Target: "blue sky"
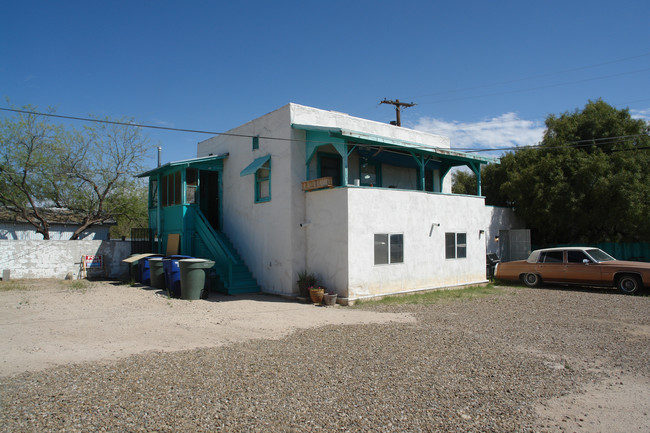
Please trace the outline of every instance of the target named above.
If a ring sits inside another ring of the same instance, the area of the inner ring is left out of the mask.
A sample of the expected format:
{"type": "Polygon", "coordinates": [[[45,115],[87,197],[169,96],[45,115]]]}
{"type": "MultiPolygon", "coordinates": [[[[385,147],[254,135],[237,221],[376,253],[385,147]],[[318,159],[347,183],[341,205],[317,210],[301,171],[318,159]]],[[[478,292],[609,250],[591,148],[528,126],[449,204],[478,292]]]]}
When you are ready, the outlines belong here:
{"type": "MultiPolygon", "coordinates": [[[[402,112],[402,125],[449,136],[455,148],[496,148],[535,144],[540,140],[546,116],[582,108],[589,99],[601,98],[618,108],[629,108],[635,117],[650,119],[650,5],[647,0],[593,1],[475,1],[453,2],[415,1],[206,1],[58,1],[4,2],[0,28],[0,94],[16,106],[56,107],[58,115],[132,117],[144,124],[223,132],[291,102],[385,122],[395,119],[394,108],[378,103],[386,97],[419,104],[402,112]]],[[[210,136],[189,133],[148,131],[153,144],[163,146],[163,162],[196,156],[196,143],[210,136]]],[[[148,165],[155,165],[155,150],[148,165]]]]}

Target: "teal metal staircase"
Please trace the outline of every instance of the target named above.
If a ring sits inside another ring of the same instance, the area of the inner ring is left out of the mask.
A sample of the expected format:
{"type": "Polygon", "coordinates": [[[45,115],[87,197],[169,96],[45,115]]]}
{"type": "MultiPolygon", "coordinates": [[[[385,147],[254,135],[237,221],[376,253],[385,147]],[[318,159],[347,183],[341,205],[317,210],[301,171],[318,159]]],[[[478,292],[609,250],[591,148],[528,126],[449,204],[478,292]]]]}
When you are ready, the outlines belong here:
{"type": "Polygon", "coordinates": [[[217,290],[230,294],[234,294],[255,293],[260,291],[259,285],[242,259],[237,252],[235,247],[224,233],[215,231],[204,216],[202,212],[196,209],[194,249],[197,256],[210,258],[215,261],[215,270],[219,280],[217,290]]]}

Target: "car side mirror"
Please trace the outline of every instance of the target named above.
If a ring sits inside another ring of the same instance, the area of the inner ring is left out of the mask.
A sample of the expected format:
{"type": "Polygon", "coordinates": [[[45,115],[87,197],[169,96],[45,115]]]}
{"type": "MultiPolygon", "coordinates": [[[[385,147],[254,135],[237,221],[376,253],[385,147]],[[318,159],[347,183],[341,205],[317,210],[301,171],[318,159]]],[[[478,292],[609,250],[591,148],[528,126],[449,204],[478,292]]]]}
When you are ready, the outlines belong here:
{"type": "Polygon", "coordinates": [[[583,264],[589,264],[590,262],[590,260],[588,259],[583,259],[583,264]]]}

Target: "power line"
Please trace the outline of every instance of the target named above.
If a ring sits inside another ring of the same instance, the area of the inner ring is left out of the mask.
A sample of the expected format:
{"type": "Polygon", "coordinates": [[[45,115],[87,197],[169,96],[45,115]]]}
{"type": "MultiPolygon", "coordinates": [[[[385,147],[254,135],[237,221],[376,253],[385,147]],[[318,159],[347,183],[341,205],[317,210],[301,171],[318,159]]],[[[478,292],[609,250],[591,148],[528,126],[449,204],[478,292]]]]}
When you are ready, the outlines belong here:
{"type": "Polygon", "coordinates": [[[509,84],[557,75],[588,69],[635,59],[650,56],[650,51],[636,56],[627,57],[579,67],[536,75],[499,82],[484,85],[450,90],[420,95],[413,98],[420,98],[424,97],[442,95],[446,94],[492,87],[509,84]]]}
{"type": "Polygon", "coordinates": [[[428,102],[420,102],[419,105],[430,104],[434,104],[481,98],[497,96],[544,89],[563,86],[610,78],[638,73],[648,71],[650,71],[650,68],[645,68],[639,70],[631,71],[608,75],[573,81],[548,85],[534,87],[514,90],[480,95],[468,96],[428,102]]]}
{"type": "MultiPolygon", "coordinates": [[[[126,122],[97,119],[37,112],[33,111],[5,108],[0,107],[0,111],[12,112],[73,120],[118,125],[123,126],[165,130],[177,132],[184,132],[215,135],[219,135],[246,138],[258,137],[264,139],[283,141],[298,142],[305,141],[300,139],[240,134],[179,128],[166,127],[126,122]]],[[[582,147],[594,145],[593,141],[604,141],[597,145],[613,144],[624,139],[636,137],[648,137],[647,133],[632,135],[591,139],[564,143],[560,145],[544,147],[544,149],[582,147]],[[588,144],[579,144],[584,142],[588,144]]],[[[485,149],[465,148],[455,148],[451,150],[463,151],[467,153],[484,152],[490,152],[514,150],[529,148],[537,148],[542,149],[539,145],[529,145],[527,146],[518,146],[503,148],[489,148],[485,149]]],[[[639,150],[644,150],[647,148],[635,148],[639,150]]]]}
{"type": "Polygon", "coordinates": [[[231,133],[190,129],[166,127],[160,126],[143,124],[99,119],[83,117],[60,115],[52,113],[46,113],[16,109],[4,108],[0,107],[0,110],[4,111],[42,116],[72,120],[126,126],[143,128],[192,133],[214,135],[222,135],[227,136],[248,138],[257,137],[265,139],[287,141],[300,141],[295,139],[252,135],[231,133]]]}

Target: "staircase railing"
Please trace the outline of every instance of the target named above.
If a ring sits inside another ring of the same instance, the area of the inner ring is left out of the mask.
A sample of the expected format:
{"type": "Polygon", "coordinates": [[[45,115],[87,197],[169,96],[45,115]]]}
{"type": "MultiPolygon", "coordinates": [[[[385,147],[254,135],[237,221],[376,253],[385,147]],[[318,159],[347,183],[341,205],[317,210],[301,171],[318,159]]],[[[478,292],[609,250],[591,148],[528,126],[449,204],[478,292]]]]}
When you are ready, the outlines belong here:
{"type": "Polygon", "coordinates": [[[233,266],[237,263],[237,259],[230,251],[220,238],[217,233],[208,221],[203,213],[197,209],[196,212],[196,222],[195,220],[196,231],[214,258],[216,271],[223,283],[225,287],[230,287],[233,279],[233,266]]]}

